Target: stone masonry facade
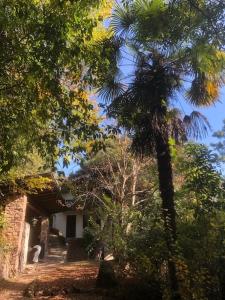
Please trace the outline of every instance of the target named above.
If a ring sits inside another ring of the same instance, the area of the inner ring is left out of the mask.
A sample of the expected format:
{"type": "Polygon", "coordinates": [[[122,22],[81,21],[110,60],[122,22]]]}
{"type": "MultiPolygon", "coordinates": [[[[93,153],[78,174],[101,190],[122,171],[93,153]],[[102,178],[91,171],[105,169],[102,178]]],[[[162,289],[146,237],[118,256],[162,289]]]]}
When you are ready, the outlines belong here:
{"type": "Polygon", "coordinates": [[[41,224],[41,233],[40,237],[42,245],[42,247],[45,247],[43,248],[45,256],[48,252],[48,245],[49,229],[49,219],[46,217],[42,217],[41,224]]]}
{"type": "Polygon", "coordinates": [[[6,240],[9,249],[7,253],[1,254],[0,261],[0,277],[7,278],[15,276],[21,268],[20,263],[23,247],[22,243],[25,218],[27,201],[27,196],[14,195],[10,197],[10,198],[5,208],[5,214],[6,226],[3,232],[4,239],[6,240]]]}

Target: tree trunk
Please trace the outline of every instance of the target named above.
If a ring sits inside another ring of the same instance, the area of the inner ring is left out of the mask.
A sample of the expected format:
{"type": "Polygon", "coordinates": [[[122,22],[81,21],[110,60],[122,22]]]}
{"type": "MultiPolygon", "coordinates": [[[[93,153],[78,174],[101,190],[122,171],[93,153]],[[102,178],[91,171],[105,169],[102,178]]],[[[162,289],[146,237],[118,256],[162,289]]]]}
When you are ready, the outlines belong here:
{"type": "MultiPolygon", "coordinates": [[[[138,163],[134,158],[132,161],[133,164],[132,169],[132,185],[131,189],[132,195],[131,206],[133,209],[136,203],[136,187],[137,183],[138,169],[138,163]]],[[[129,222],[127,225],[126,232],[128,235],[131,231],[132,227],[132,222],[129,222]]]]}
{"type": "Polygon", "coordinates": [[[168,272],[169,270],[170,283],[172,294],[172,300],[180,300],[181,298],[179,291],[178,281],[176,271],[176,266],[174,260],[176,253],[176,241],[177,237],[176,232],[176,221],[174,199],[174,193],[173,178],[172,165],[169,144],[168,131],[164,128],[167,128],[166,124],[160,124],[164,127],[163,134],[159,130],[155,137],[157,158],[158,171],[160,192],[162,200],[162,210],[167,246],[169,251],[168,272]]]}

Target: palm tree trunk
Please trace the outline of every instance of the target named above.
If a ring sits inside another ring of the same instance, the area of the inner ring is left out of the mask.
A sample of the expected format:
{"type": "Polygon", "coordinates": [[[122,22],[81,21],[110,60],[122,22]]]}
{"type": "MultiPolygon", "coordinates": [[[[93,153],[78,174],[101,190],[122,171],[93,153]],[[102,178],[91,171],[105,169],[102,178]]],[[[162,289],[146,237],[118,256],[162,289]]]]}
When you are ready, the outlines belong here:
{"type": "Polygon", "coordinates": [[[176,266],[174,260],[176,253],[176,241],[177,237],[176,230],[176,221],[174,199],[174,193],[173,178],[172,165],[169,145],[168,130],[166,130],[167,126],[165,123],[160,125],[164,127],[163,134],[159,130],[155,137],[157,158],[158,171],[160,192],[162,200],[162,210],[167,246],[169,251],[168,272],[169,270],[170,283],[172,294],[171,300],[179,300],[181,299],[176,271],[176,266]]]}

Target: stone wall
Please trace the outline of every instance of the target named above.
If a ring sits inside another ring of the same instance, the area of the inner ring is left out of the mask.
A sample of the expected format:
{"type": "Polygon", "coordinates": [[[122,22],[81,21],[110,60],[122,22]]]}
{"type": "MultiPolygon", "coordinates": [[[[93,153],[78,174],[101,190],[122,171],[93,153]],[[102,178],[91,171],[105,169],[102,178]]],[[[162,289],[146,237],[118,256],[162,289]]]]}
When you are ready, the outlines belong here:
{"type": "Polygon", "coordinates": [[[24,226],[22,241],[22,245],[21,243],[22,248],[20,258],[19,268],[19,272],[22,272],[25,268],[27,263],[29,248],[30,229],[30,224],[26,222],[25,221],[24,226]]]}
{"type": "Polygon", "coordinates": [[[6,227],[3,231],[3,235],[9,246],[9,250],[7,254],[1,255],[0,268],[0,277],[6,278],[15,276],[21,268],[20,265],[20,261],[23,245],[22,241],[23,239],[23,235],[26,210],[27,200],[26,196],[13,195],[9,199],[8,203],[5,208],[6,227]]]}
{"type": "Polygon", "coordinates": [[[44,217],[43,215],[41,222],[41,233],[40,237],[42,248],[42,259],[48,252],[48,244],[49,228],[49,221],[48,217],[44,217]]]}

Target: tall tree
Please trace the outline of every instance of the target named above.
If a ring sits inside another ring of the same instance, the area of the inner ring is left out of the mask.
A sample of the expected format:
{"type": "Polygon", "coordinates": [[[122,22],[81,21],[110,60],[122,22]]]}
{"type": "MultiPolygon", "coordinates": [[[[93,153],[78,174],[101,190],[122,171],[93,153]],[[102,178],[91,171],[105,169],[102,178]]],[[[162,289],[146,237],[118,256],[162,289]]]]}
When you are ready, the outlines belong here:
{"type": "MultiPolygon", "coordinates": [[[[0,4],[0,173],[5,173],[18,163],[25,157],[27,152],[31,152],[35,148],[44,157],[49,154],[48,162],[52,162],[58,155],[71,154],[85,150],[84,143],[89,139],[93,139],[98,132],[98,121],[92,104],[89,100],[86,91],[89,67],[88,62],[93,54],[92,46],[93,32],[98,32],[98,25],[111,9],[110,1],[104,0],[61,1],[55,0],[38,1],[34,0],[3,0],[0,4]]],[[[101,58],[94,53],[96,61],[101,58]]]]}
{"type": "MultiPolygon", "coordinates": [[[[176,253],[176,214],[174,200],[173,176],[170,147],[171,137],[171,124],[178,125],[184,124],[187,129],[187,133],[198,136],[201,130],[205,131],[207,126],[207,120],[198,113],[185,117],[182,124],[178,118],[175,124],[172,120],[169,108],[178,92],[182,89],[187,89],[185,96],[186,100],[197,106],[208,106],[217,101],[219,97],[219,89],[224,80],[223,75],[225,59],[225,55],[221,48],[221,41],[214,31],[218,29],[217,33],[221,30],[223,14],[221,10],[221,2],[212,5],[211,1],[167,1],[161,0],[143,1],[139,0],[130,2],[126,1],[121,5],[116,6],[112,17],[111,24],[114,35],[111,41],[118,53],[111,57],[112,69],[105,76],[104,86],[100,90],[100,94],[108,103],[107,110],[109,115],[118,120],[118,125],[127,128],[133,138],[133,146],[136,151],[143,154],[155,153],[157,158],[160,190],[162,201],[162,211],[169,254],[168,265],[172,295],[171,299],[181,299],[178,284],[175,261],[176,253]],[[124,78],[122,74],[123,66],[128,60],[131,70],[129,75],[124,78]],[[207,22],[213,22],[213,28],[206,29],[207,22]],[[210,21],[204,14],[210,12],[210,21]]],[[[180,131],[176,130],[175,138],[179,139],[180,131]]]]}

